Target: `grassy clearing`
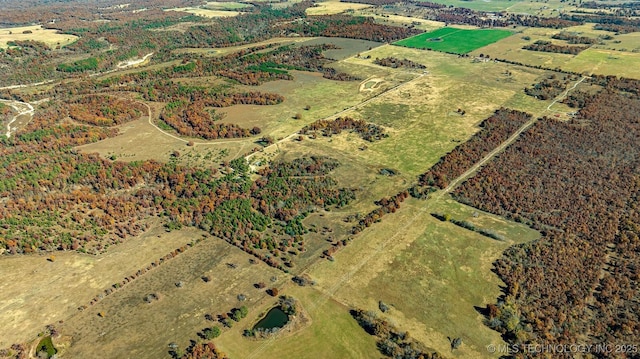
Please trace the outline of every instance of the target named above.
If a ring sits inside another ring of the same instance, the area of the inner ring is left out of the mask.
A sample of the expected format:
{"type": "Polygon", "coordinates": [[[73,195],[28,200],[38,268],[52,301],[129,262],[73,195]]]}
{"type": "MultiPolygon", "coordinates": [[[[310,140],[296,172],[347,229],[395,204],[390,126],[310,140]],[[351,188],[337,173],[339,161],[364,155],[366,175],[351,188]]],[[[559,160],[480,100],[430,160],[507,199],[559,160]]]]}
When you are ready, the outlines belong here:
{"type": "Polygon", "coordinates": [[[0,284],[0,322],[4,324],[0,329],[0,347],[5,348],[12,344],[26,341],[42,330],[44,325],[66,319],[78,312],[77,308],[81,305],[86,304],[97,294],[111,285],[178,247],[188,243],[199,231],[187,229],[166,234],[163,229],[159,226],[136,238],[132,238],[110,249],[107,253],[96,256],[84,255],[73,252],[56,252],[53,263],[44,256],[16,256],[0,258],[0,274],[4,279],[0,284]]]}
{"type": "Polygon", "coordinates": [[[633,53],[617,51],[605,50],[591,48],[584,51],[563,66],[564,69],[572,71],[619,76],[640,79],[640,53],[633,53]]]}
{"type": "Polygon", "coordinates": [[[252,6],[253,5],[244,3],[236,2],[226,2],[208,1],[203,7],[207,9],[216,10],[229,10],[244,9],[252,6]]]}
{"type": "Polygon", "coordinates": [[[431,32],[420,34],[410,38],[404,39],[393,44],[412,48],[427,49],[431,49],[439,51],[462,54],[467,53],[495,42],[512,35],[512,32],[504,30],[495,30],[485,29],[475,30],[461,29],[450,27],[446,27],[431,32]]]}
{"type": "MultiPolygon", "coordinates": [[[[276,338],[267,340],[252,340],[242,337],[242,331],[246,328],[250,328],[253,323],[259,319],[257,312],[248,316],[254,318],[254,322],[248,322],[224,334],[214,342],[232,358],[370,358],[376,358],[380,356],[374,338],[361,329],[349,313],[349,308],[333,300],[328,299],[312,287],[299,287],[290,285],[282,292],[297,299],[310,318],[310,323],[305,327],[293,332],[282,332],[276,338]]],[[[259,310],[266,311],[276,301],[266,302],[259,310]]]]}
{"type": "Polygon", "coordinates": [[[535,1],[503,0],[435,0],[432,2],[458,7],[469,8],[475,10],[482,11],[497,12],[505,10],[509,10],[511,12],[522,12],[535,14],[544,13],[550,15],[554,13],[557,17],[557,10],[555,9],[561,8],[566,11],[576,7],[569,6],[565,3],[559,0],[554,0],[546,1],[542,4],[535,1]],[[539,12],[534,12],[537,8],[539,12]]]}
{"type": "Polygon", "coordinates": [[[473,220],[477,224],[505,235],[508,241],[502,242],[487,238],[449,223],[441,222],[430,215],[432,211],[447,211],[469,221],[475,210],[445,198],[441,200],[432,199],[427,202],[409,199],[399,211],[369,229],[336,255],[336,262],[321,262],[309,271],[311,277],[318,281],[318,287],[348,305],[375,310],[378,300],[382,300],[393,308],[388,315],[393,323],[430,347],[455,358],[493,358],[499,355],[487,353],[485,345],[502,343],[500,335],[483,325],[482,318],[474,308],[494,301],[499,294],[499,279],[490,271],[491,264],[509,245],[537,238],[538,234],[524,226],[506,221],[499,217],[480,212],[473,220]],[[454,353],[450,353],[447,336],[462,337],[464,345],[454,353]],[[389,240],[385,247],[380,247],[389,240]]]}
{"type": "Polygon", "coordinates": [[[549,41],[560,44],[567,44],[564,41],[551,39],[551,36],[560,31],[552,29],[532,28],[527,28],[522,31],[483,48],[469,53],[472,55],[478,55],[481,53],[488,54],[493,58],[505,59],[535,66],[542,66],[548,68],[560,68],[574,57],[574,55],[532,51],[522,49],[523,46],[531,44],[539,40],[549,41]]]}
{"type": "Polygon", "coordinates": [[[349,57],[354,56],[360,53],[382,45],[382,43],[372,41],[364,40],[341,38],[319,37],[307,41],[298,43],[299,46],[310,46],[324,44],[333,44],[340,48],[323,51],[323,56],[336,60],[342,60],[349,57]]]}
{"type": "MultiPolygon", "coordinates": [[[[254,287],[253,283],[264,282],[279,287],[286,279],[281,272],[262,263],[249,264],[251,256],[217,238],[209,238],[145,275],[86,310],[65,321],[60,331],[73,336],[73,344],[68,351],[68,356],[76,358],[95,358],[99,357],[120,358],[168,358],[168,343],[175,342],[182,348],[188,347],[190,339],[197,339],[197,332],[217,324],[204,318],[207,313],[214,315],[225,313],[236,306],[247,305],[251,317],[257,313],[264,300],[272,300],[265,292],[254,287]],[[150,293],[156,294],[159,299],[149,304],[142,300],[150,293]],[[238,302],[237,294],[246,294],[246,301],[238,302]],[[205,275],[212,279],[206,283],[200,278],[205,275]],[[278,276],[279,280],[275,282],[270,281],[271,276],[278,276]],[[237,268],[231,268],[227,263],[234,263],[237,268]],[[175,286],[177,282],[182,282],[182,287],[175,286]],[[97,313],[105,313],[101,318],[97,313]]],[[[235,325],[239,326],[248,323],[246,319],[235,325]]]]}
{"type": "MultiPolygon", "coordinates": [[[[427,66],[428,74],[399,89],[387,94],[348,114],[388,127],[392,137],[368,145],[367,151],[359,151],[361,144],[346,137],[334,137],[330,145],[337,152],[349,153],[373,166],[396,168],[411,180],[431,166],[444,154],[469,137],[478,130],[477,124],[491,114],[494,110],[507,103],[515,96],[520,95],[525,84],[532,84],[542,71],[490,62],[474,64],[471,60],[445,54],[393,46],[382,46],[366,53],[370,60],[349,58],[345,63],[361,65],[372,59],[391,56],[421,63],[427,66]],[[459,107],[467,113],[462,117],[456,112],[459,107]],[[508,69],[512,75],[505,75],[508,69]]],[[[539,109],[540,105],[534,102],[521,103],[520,109],[530,111],[539,109]]],[[[545,107],[549,104],[543,101],[545,107]]]]}
{"type": "MultiPolygon", "coordinates": [[[[354,12],[354,15],[372,17],[378,22],[383,24],[399,26],[410,25],[414,25],[416,28],[427,31],[432,31],[444,27],[446,23],[437,21],[429,20],[413,17],[392,14],[384,13],[385,14],[380,13],[378,9],[362,9],[354,12]]],[[[464,28],[461,24],[459,27],[464,28]]]]}
{"type": "Polygon", "coordinates": [[[77,40],[77,36],[65,34],[59,34],[57,30],[49,29],[45,29],[40,25],[29,26],[8,28],[0,28],[0,48],[5,48],[9,47],[8,42],[13,41],[23,41],[30,40],[43,42],[53,49],[58,46],[63,47],[77,40]]]}
{"type": "Polygon", "coordinates": [[[316,6],[310,7],[305,11],[307,15],[331,15],[345,12],[346,11],[352,11],[371,7],[371,5],[365,4],[351,3],[345,2],[341,2],[337,0],[330,0],[316,3],[316,6]]]}

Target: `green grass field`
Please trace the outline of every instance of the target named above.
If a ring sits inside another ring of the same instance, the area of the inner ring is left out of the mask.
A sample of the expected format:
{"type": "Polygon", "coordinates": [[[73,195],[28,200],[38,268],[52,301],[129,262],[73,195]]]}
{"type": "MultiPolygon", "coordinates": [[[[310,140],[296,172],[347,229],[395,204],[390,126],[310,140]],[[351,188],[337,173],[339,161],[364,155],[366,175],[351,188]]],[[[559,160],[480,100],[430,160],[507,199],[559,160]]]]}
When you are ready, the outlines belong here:
{"type": "Polygon", "coordinates": [[[420,34],[410,38],[404,39],[393,44],[412,48],[429,49],[445,52],[463,54],[480,48],[512,35],[511,31],[501,30],[491,30],[487,29],[475,30],[462,29],[450,27],[446,27],[431,32],[420,34]]]}

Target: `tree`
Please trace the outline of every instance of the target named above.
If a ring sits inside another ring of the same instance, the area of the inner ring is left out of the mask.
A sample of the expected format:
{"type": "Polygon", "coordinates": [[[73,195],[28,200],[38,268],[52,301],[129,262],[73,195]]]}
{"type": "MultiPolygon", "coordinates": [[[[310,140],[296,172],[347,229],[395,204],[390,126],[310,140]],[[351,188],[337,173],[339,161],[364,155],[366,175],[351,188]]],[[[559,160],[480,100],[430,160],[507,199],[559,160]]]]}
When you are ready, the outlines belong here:
{"type": "Polygon", "coordinates": [[[205,339],[210,340],[218,337],[221,333],[221,331],[219,327],[215,326],[210,328],[205,328],[202,333],[205,339]]]}

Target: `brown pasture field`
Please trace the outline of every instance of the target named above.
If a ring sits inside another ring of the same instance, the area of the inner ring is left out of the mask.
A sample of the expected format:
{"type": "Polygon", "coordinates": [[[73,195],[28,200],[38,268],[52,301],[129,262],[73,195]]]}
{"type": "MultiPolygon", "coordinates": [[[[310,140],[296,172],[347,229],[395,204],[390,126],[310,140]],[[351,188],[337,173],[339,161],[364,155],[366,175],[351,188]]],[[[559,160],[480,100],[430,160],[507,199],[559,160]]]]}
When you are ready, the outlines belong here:
{"type": "Polygon", "coordinates": [[[105,253],[97,256],[87,255],[74,252],[55,252],[55,261],[49,261],[49,255],[7,256],[0,257],[0,270],[3,280],[0,284],[0,320],[3,324],[0,328],[0,347],[5,348],[14,343],[29,341],[48,324],[53,324],[78,314],[78,307],[87,304],[93,297],[117,282],[175,249],[189,242],[201,232],[194,229],[186,229],[167,234],[157,222],[149,231],[137,237],[128,239],[123,243],[112,247],[105,253]]]}
{"type": "Polygon", "coordinates": [[[327,1],[318,2],[315,6],[309,8],[305,11],[307,15],[331,15],[371,7],[371,5],[354,3],[342,2],[338,0],[331,0],[327,1]]]}
{"type": "Polygon", "coordinates": [[[8,48],[8,41],[23,41],[30,40],[43,42],[52,48],[59,46],[65,46],[77,40],[77,36],[66,34],[59,34],[57,30],[49,29],[45,29],[40,25],[33,25],[31,26],[5,28],[0,28],[0,48],[8,48]],[[31,31],[31,33],[24,34],[25,31],[31,31]]]}
{"type": "MultiPolygon", "coordinates": [[[[73,358],[168,358],[168,344],[175,341],[182,350],[188,346],[191,339],[198,339],[197,333],[207,327],[220,324],[205,319],[205,314],[215,315],[225,313],[235,307],[246,305],[249,309],[250,316],[255,315],[263,302],[274,300],[261,289],[256,289],[252,284],[263,281],[271,286],[280,286],[287,279],[282,272],[272,268],[261,262],[252,265],[249,260],[251,256],[220,239],[210,237],[136,280],[88,309],[66,320],[60,327],[61,333],[72,336],[72,342],[65,356],[73,358]],[[156,294],[159,299],[149,304],[142,300],[150,293],[156,294]],[[245,294],[247,299],[242,303],[237,300],[237,294],[245,294]],[[204,282],[201,277],[205,275],[211,277],[211,282],[204,282]],[[279,279],[274,283],[269,280],[274,276],[279,279]],[[231,268],[228,264],[235,264],[237,268],[231,268]],[[182,281],[182,287],[175,286],[182,281]],[[104,317],[97,316],[102,312],[104,317]]],[[[250,319],[244,319],[236,325],[242,325],[250,319]]],[[[196,234],[200,235],[204,232],[192,230],[196,234]]]]}

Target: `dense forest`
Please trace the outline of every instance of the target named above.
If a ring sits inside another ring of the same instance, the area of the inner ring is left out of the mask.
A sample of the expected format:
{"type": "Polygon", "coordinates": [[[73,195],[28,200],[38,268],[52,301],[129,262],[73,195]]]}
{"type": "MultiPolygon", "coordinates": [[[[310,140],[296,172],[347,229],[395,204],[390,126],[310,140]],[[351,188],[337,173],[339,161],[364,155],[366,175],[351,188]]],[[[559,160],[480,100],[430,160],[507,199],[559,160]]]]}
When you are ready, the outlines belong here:
{"type": "MultiPolygon", "coordinates": [[[[633,242],[637,230],[635,208],[639,185],[640,152],[636,141],[640,133],[640,97],[627,91],[632,81],[609,78],[597,79],[607,87],[600,92],[584,99],[584,106],[572,120],[564,122],[546,118],[538,122],[501,155],[455,191],[456,198],[464,203],[526,223],[542,231],[542,239],[509,248],[495,264],[495,271],[508,286],[497,304],[488,306],[488,325],[501,332],[509,342],[520,345],[531,343],[563,344],[580,342],[586,335],[593,344],[626,345],[640,334],[640,321],[637,315],[638,292],[634,285],[638,264],[633,242]]],[[[632,358],[635,354],[629,352],[618,352],[616,358],[632,358]]],[[[597,357],[608,358],[611,353],[598,353],[597,357]]]]}
{"type": "Polygon", "coordinates": [[[163,164],[152,161],[125,163],[103,159],[96,155],[79,153],[72,147],[114,136],[117,130],[111,128],[61,122],[61,109],[53,103],[35,113],[33,121],[24,130],[0,143],[3,161],[0,194],[4,199],[4,205],[0,211],[0,247],[6,253],[29,253],[39,251],[72,250],[95,253],[105,250],[108,246],[140,233],[147,228],[146,217],[163,216],[169,229],[187,225],[196,226],[243,249],[277,268],[292,267],[295,254],[306,251],[302,236],[307,230],[301,222],[307,214],[317,209],[345,205],[355,198],[354,190],[339,187],[327,174],[339,164],[335,160],[324,158],[301,159],[291,162],[276,163],[260,172],[261,178],[251,182],[247,176],[248,166],[242,158],[230,162],[222,175],[215,168],[199,169],[178,166],[174,160],[163,164]],[[273,227],[269,233],[265,232],[268,225],[273,227]]]}

